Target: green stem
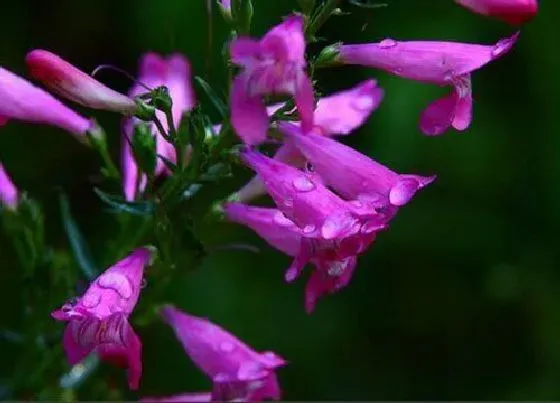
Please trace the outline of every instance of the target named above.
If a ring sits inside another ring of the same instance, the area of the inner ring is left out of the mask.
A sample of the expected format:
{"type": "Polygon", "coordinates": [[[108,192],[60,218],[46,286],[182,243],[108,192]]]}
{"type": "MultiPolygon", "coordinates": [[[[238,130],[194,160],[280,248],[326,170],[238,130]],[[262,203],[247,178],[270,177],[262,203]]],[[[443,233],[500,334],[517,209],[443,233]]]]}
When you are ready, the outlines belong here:
{"type": "Polygon", "coordinates": [[[325,0],[327,1],[323,4],[318,13],[312,20],[308,26],[306,30],[306,36],[312,38],[326,21],[329,19],[335,9],[338,7],[342,0],[325,0]]]}
{"type": "Polygon", "coordinates": [[[104,163],[106,171],[108,177],[115,180],[120,181],[120,173],[117,167],[116,167],[109,154],[108,148],[104,144],[100,144],[97,148],[102,159],[104,163]]]}

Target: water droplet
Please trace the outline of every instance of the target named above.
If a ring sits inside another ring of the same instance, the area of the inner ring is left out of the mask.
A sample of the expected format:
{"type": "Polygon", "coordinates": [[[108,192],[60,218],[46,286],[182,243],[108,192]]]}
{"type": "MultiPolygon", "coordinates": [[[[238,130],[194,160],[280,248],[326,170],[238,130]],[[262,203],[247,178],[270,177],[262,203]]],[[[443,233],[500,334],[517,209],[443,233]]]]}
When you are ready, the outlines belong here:
{"type": "Polygon", "coordinates": [[[307,192],[311,191],[316,188],[315,187],[314,183],[306,177],[305,176],[301,176],[293,180],[292,184],[297,191],[302,192],[307,192]]]}
{"type": "Polygon", "coordinates": [[[397,75],[398,75],[402,74],[404,70],[402,69],[404,68],[399,67],[395,69],[394,69],[393,73],[397,75]]]}
{"type": "Polygon", "coordinates": [[[305,165],[305,171],[311,173],[315,172],[315,168],[313,164],[312,163],[308,161],[305,165]]]}
{"type": "Polygon", "coordinates": [[[379,48],[384,49],[388,49],[396,46],[398,42],[392,39],[388,38],[383,40],[378,44],[379,48]]]}
{"type": "Polygon", "coordinates": [[[453,81],[453,80],[455,76],[455,72],[452,70],[450,70],[444,73],[444,81],[449,82],[453,81]]]}
{"type": "Polygon", "coordinates": [[[321,233],[323,238],[328,239],[332,239],[336,237],[339,233],[341,228],[339,221],[331,218],[332,219],[327,219],[324,223],[321,229],[321,233]]]}
{"type": "Polygon", "coordinates": [[[123,298],[127,299],[131,297],[133,293],[133,289],[131,284],[129,280],[125,275],[118,273],[113,273],[109,272],[101,276],[97,281],[97,285],[103,288],[108,288],[113,290],[119,294],[123,298]]]}
{"type": "Polygon", "coordinates": [[[508,39],[503,39],[499,41],[496,43],[491,51],[491,53],[493,57],[497,57],[501,55],[507,51],[511,46],[511,41],[508,37],[508,39]]]}
{"type": "Polygon", "coordinates": [[[291,226],[295,224],[281,212],[279,211],[277,212],[276,212],[273,218],[274,222],[279,225],[282,226],[291,226]]]}
{"type": "Polygon", "coordinates": [[[83,306],[87,308],[93,308],[100,304],[101,299],[101,295],[99,293],[95,293],[89,292],[91,293],[88,293],[83,297],[81,301],[83,306]]]}
{"type": "Polygon", "coordinates": [[[284,201],[284,205],[287,207],[292,207],[293,205],[293,200],[289,198],[286,198],[284,201]]]}
{"type": "Polygon", "coordinates": [[[222,352],[229,353],[231,352],[235,349],[235,345],[233,343],[226,341],[220,343],[220,349],[222,352]]]}
{"type": "Polygon", "coordinates": [[[379,222],[373,221],[369,221],[362,225],[361,230],[362,233],[366,234],[370,234],[373,232],[379,231],[385,228],[385,224],[380,224],[379,222]]]}
{"type": "Polygon", "coordinates": [[[303,229],[303,231],[306,235],[307,234],[313,233],[316,229],[315,225],[309,224],[310,225],[306,225],[303,229]]]}
{"type": "Polygon", "coordinates": [[[140,289],[143,289],[147,287],[148,283],[146,279],[144,278],[143,277],[140,287],[140,289]]]}
{"type": "Polygon", "coordinates": [[[364,207],[363,203],[361,201],[355,200],[356,201],[351,201],[350,204],[355,207],[359,209],[360,209],[364,207]]]}
{"type": "Polygon", "coordinates": [[[65,304],[61,307],[61,311],[66,313],[72,311],[73,307],[73,305],[71,304],[65,304]]]}
{"type": "Polygon", "coordinates": [[[337,277],[343,274],[345,270],[347,264],[346,260],[342,260],[344,261],[336,261],[332,262],[327,271],[329,275],[330,276],[337,277]]]}
{"type": "Polygon", "coordinates": [[[352,101],[352,105],[357,109],[361,111],[366,111],[372,108],[374,104],[373,100],[370,96],[364,95],[357,98],[352,101]]]}

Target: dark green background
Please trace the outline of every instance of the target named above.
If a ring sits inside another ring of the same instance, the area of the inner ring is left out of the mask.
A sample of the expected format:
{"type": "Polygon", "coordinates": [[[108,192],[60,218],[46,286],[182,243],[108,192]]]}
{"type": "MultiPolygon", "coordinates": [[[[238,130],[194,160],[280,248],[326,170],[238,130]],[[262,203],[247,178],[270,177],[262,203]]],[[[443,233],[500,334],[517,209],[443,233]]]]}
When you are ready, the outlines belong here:
{"type": "MultiPolygon", "coordinates": [[[[303,310],[304,279],[286,286],[282,274],[290,260],[269,248],[248,231],[233,225],[219,231],[231,241],[254,243],[262,248],[260,255],[236,250],[216,252],[167,291],[166,300],[192,313],[208,317],[257,348],[275,350],[290,362],[279,373],[286,400],[464,399],[560,399],[560,251],[558,247],[560,217],[560,137],[557,132],[560,58],[557,48],[560,3],[543,0],[537,18],[525,27],[513,52],[473,74],[474,119],[469,131],[432,138],[422,136],[416,126],[421,109],[447,90],[404,80],[376,71],[349,67],[319,73],[319,90],[329,94],[373,75],[386,91],[386,98],[365,127],[347,140],[358,149],[401,173],[438,173],[439,179],[408,204],[360,262],[351,285],[337,295],[321,300],[315,313],[309,317],[303,310]]],[[[138,57],[145,51],[182,51],[191,61],[196,74],[206,77],[215,88],[225,88],[225,66],[220,52],[228,32],[217,11],[213,20],[214,41],[208,57],[208,21],[203,0],[41,1],[3,0],[0,13],[0,65],[25,75],[24,55],[33,48],[48,48],[90,72],[97,64],[110,63],[134,73],[138,57]]],[[[13,122],[0,129],[0,157],[18,185],[46,207],[48,239],[58,250],[68,249],[58,210],[58,190],[64,189],[95,256],[101,259],[115,216],[107,214],[90,187],[99,181],[96,155],[59,130],[13,122]]],[[[344,4],[351,15],[332,18],[320,33],[327,41],[368,42],[388,37],[490,43],[512,33],[512,27],[470,13],[449,1],[386,0],[390,7],[371,11],[344,4]]],[[[160,321],[139,329],[144,343],[144,377],[139,395],[160,395],[208,389],[210,383],[187,358],[170,330],[160,321]]],[[[0,237],[0,326],[18,330],[26,320],[19,313],[22,290],[15,255],[6,237],[0,237]]],[[[295,7],[295,2],[284,0],[255,0],[254,35],[259,35],[295,7]]],[[[117,395],[106,393],[101,381],[108,378],[115,389],[124,389],[124,375],[104,365],[78,392],[80,398],[108,399],[117,395]]],[[[0,340],[0,380],[8,378],[27,347],[0,340]]],[[[48,387],[55,398],[60,364],[47,367],[40,388],[18,392],[20,397],[36,397],[48,387]]],[[[111,137],[113,154],[118,157],[119,119],[111,114],[95,113],[111,137]]],[[[130,84],[117,73],[105,72],[98,77],[124,92],[130,84]]],[[[222,185],[215,197],[225,195],[249,176],[222,185]]],[[[64,269],[78,270],[71,260],[64,269]]]]}

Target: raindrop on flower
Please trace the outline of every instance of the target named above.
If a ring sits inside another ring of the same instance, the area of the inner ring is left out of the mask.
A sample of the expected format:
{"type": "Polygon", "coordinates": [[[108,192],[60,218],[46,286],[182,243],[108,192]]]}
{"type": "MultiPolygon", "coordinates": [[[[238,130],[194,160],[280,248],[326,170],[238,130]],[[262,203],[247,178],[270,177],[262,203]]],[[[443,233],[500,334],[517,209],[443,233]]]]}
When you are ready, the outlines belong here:
{"type": "Polygon", "coordinates": [[[311,191],[316,188],[315,187],[315,186],[311,180],[304,176],[301,176],[295,179],[294,179],[292,183],[295,189],[300,192],[307,192],[311,191]]]}
{"type": "Polygon", "coordinates": [[[106,273],[100,277],[97,281],[98,286],[102,288],[108,288],[113,290],[119,294],[123,298],[127,299],[131,297],[133,292],[132,286],[128,278],[122,274],[118,273],[106,273]]]}
{"type": "Polygon", "coordinates": [[[357,98],[352,101],[352,105],[357,109],[361,111],[366,111],[373,107],[374,101],[373,103],[373,99],[369,96],[365,95],[357,98]]]}
{"type": "Polygon", "coordinates": [[[306,234],[309,234],[315,231],[316,227],[314,225],[310,224],[311,225],[307,225],[303,228],[303,232],[306,234]]]}
{"type": "Polygon", "coordinates": [[[315,168],[313,164],[312,163],[308,161],[305,165],[305,171],[311,173],[315,172],[315,168]]]}
{"type": "Polygon", "coordinates": [[[281,226],[290,226],[294,224],[290,219],[285,216],[283,212],[277,211],[273,218],[273,219],[275,223],[281,226]]]}
{"type": "Polygon", "coordinates": [[[396,46],[398,42],[392,39],[388,38],[381,41],[378,46],[382,49],[388,49],[396,46]]]}
{"type": "Polygon", "coordinates": [[[233,351],[235,347],[233,343],[225,341],[223,342],[221,342],[219,347],[222,352],[229,353],[233,351]]]}
{"type": "Polygon", "coordinates": [[[140,287],[140,289],[143,289],[147,287],[148,283],[146,279],[144,278],[143,277],[140,287]]]}

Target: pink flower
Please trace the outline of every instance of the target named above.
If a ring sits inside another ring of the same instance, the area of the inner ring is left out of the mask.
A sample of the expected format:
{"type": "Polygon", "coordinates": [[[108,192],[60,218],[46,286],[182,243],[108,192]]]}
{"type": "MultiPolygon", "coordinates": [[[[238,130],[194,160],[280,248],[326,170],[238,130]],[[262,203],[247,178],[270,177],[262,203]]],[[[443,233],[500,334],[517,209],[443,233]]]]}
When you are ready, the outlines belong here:
{"type": "Polygon", "coordinates": [[[343,260],[362,252],[372,241],[376,232],[386,227],[387,216],[360,202],[349,202],[342,199],[325,187],[319,177],[302,171],[253,151],[247,151],[242,154],[243,161],[257,173],[263,182],[269,194],[286,217],[301,229],[301,233],[305,240],[301,245],[296,257],[286,274],[287,281],[293,281],[311,259],[318,258],[333,261],[343,260]]]}
{"type": "Polygon", "coordinates": [[[362,65],[382,69],[401,77],[414,80],[442,85],[451,85],[454,89],[452,93],[434,102],[425,109],[420,120],[420,128],[426,135],[440,135],[450,127],[460,130],[465,130],[470,124],[472,117],[472,94],[470,73],[508,52],[516,41],[518,33],[511,37],[501,40],[494,45],[481,45],[450,42],[406,41],[398,42],[391,39],[386,39],[378,43],[339,46],[339,60],[345,63],[362,65]]]}
{"type": "Polygon", "coordinates": [[[85,134],[92,125],[89,120],[79,115],[61,103],[46,92],[4,68],[0,67],[0,125],[6,123],[9,119],[13,119],[36,123],[48,124],[59,127],[75,135],[85,141],[85,134]]]}
{"type": "MultiPolygon", "coordinates": [[[[173,101],[172,112],[175,128],[179,127],[184,113],[192,110],[195,104],[195,95],[191,83],[191,71],[189,61],[180,54],[174,54],[165,59],[154,53],[146,53],[140,61],[139,81],[150,88],[156,88],[162,86],[167,86],[173,101]]],[[[125,121],[122,148],[123,188],[126,200],[131,201],[136,198],[137,167],[128,139],[132,140],[135,125],[140,121],[136,118],[129,118],[125,121]]],[[[157,154],[162,156],[172,162],[176,163],[176,157],[173,145],[163,138],[152,123],[151,130],[156,139],[157,154]]],[[[136,97],[147,91],[142,85],[135,85],[130,92],[130,97],[136,97]]],[[[155,174],[160,175],[168,172],[167,166],[158,158],[155,174]]],[[[158,110],[156,115],[168,131],[168,129],[164,113],[158,110]]],[[[140,184],[140,192],[145,189],[147,176],[143,175],[140,184]]]]}
{"type": "Polygon", "coordinates": [[[332,139],[311,133],[303,135],[299,129],[293,125],[283,122],[280,127],[285,136],[305,157],[312,164],[314,172],[322,178],[325,183],[348,200],[358,200],[380,211],[392,210],[409,202],[417,191],[435,180],[435,176],[404,175],[396,173],[357,151],[332,139]]]}
{"type": "Polygon", "coordinates": [[[279,400],[281,393],[275,372],[276,369],[287,364],[284,360],[273,352],[256,352],[237,338],[220,327],[204,319],[187,314],[169,305],[162,309],[161,314],[165,321],[172,327],[187,353],[194,362],[213,382],[213,388],[211,393],[200,393],[186,394],[164,398],[145,398],[141,400],[147,402],[165,401],[169,402],[176,401],[192,402],[197,401],[251,401],[257,402],[266,399],[279,400]]]}
{"type": "MultiPolygon", "coordinates": [[[[337,250],[345,247],[344,243],[328,242],[322,242],[307,238],[303,230],[290,220],[278,209],[265,208],[245,205],[240,203],[225,203],[224,212],[229,220],[249,227],[272,246],[290,256],[297,258],[302,250],[311,255],[311,262],[315,267],[308,281],[305,294],[305,308],[308,313],[312,313],[319,297],[325,294],[333,294],[347,285],[351,278],[357,262],[357,254],[362,252],[375,240],[375,231],[365,236],[358,235],[362,243],[358,249],[353,251],[357,253],[343,258],[337,258],[341,253],[337,250]]],[[[289,270],[286,274],[287,280],[293,282],[302,270],[294,272],[289,270]]]]}
{"type": "Polygon", "coordinates": [[[19,193],[16,187],[11,180],[4,168],[0,162],[0,205],[6,206],[9,209],[15,210],[17,208],[19,201],[19,193]]]}
{"type": "Polygon", "coordinates": [[[113,111],[128,115],[134,115],[137,109],[135,101],[130,98],[107,87],[101,83],[51,52],[44,50],[33,50],[26,55],[26,62],[32,76],[36,79],[42,82],[53,92],[63,97],[89,108],[113,111]]]}
{"type": "Polygon", "coordinates": [[[514,25],[520,25],[532,19],[537,13],[538,7],[537,0],[455,0],[455,2],[467,8],[476,13],[499,19],[514,25]]]}
{"type": "MultiPolygon", "coordinates": [[[[378,87],[375,80],[367,80],[350,89],[338,92],[318,100],[314,113],[314,125],[312,132],[324,135],[347,135],[364,124],[371,113],[377,109],[383,98],[385,92],[378,87]]],[[[273,158],[297,167],[304,167],[305,159],[296,148],[285,143],[278,150],[273,158]]],[[[265,187],[257,176],[250,181],[236,193],[237,200],[246,202],[266,193],[265,187]]],[[[279,109],[277,105],[269,114],[274,113],[279,109]]],[[[300,122],[294,122],[298,127],[300,122]]]]}
{"type": "Polygon", "coordinates": [[[220,0],[219,3],[224,9],[230,12],[231,12],[231,0],[220,0]]]}
{"type": "Polygon", "coordinates": [[[75,304],[65,304],[59,310],[55,310],[52,315],[56,320],[69,322],[64,333],[63,342],[67,357],[71,365],[78,363],[92,352],[99,354],[100,358],[121,367],[128,368],[128,384],[131,389],[138,389],[142,370],[141,353],[141,342],[129,323],[128,318],[132,312],[139,298],[144,268],[149,262],[152,253],[147,248],[140,248],[107,270],[91,283],[85,294],[80,297],[75,304]]]}
{"type": "Polygon", "coordinates": [[[310,130],[313,126],[313,118],[314,96],[312,84],[305,72],[305,43],[303,29],[303,18],[299,16],[291,16],[282,23],[274,27],[259,41],[244,37],[236,38],[230,45],[230,52],[233,62],[243,67],[243,71],[234,79],[230,95],[231,111],[231,121],[235,130],[245,143],[251,145],[262,143],[266,138],[269,122],[269,118],[262,97],[271,94],[288,94],[293,96],[301,119],[304,130],[310,130]]]}

